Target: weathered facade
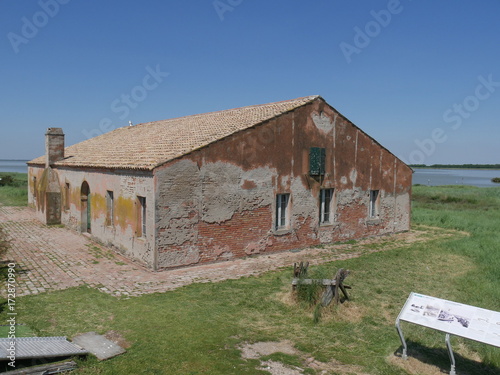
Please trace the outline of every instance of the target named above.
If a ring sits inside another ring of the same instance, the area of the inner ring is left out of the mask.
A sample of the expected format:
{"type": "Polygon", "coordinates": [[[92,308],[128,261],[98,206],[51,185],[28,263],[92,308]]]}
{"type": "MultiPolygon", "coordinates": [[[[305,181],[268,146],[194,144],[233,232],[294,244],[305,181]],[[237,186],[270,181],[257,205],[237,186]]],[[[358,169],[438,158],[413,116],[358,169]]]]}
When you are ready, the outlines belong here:
{"type": "Polygon", "coordinates": [[[36,210],[41,220],[49,224],[60,222],[94,237],[154,269],[161,269],[229,259],[245,256],[409,230],[410,223],[410,203],[412,170],[400,160],[331,107],[319,95],[292,100],[125,127],[61,150],[61,129],[50,129],[47,133],[47,155],[29,162],[29,202],[36,210]]]}

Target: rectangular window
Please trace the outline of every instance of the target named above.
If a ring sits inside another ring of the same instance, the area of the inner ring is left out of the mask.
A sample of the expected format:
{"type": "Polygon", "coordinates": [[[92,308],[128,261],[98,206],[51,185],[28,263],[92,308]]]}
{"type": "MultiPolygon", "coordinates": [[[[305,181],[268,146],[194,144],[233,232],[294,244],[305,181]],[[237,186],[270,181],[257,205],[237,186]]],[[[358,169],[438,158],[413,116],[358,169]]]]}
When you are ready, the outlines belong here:
{"type": "Polygon", "coordinates": [[[145,197],[137,196],[139,205],[138,212],[138,236],[141,237],[145,237],[146,235],[146,199],[145,197]]]}
{"type": "Polygon", "coordinates": [[[278,194],[276,197],[276,220],[275,227],[278,231],[278,229],[287,229],[289,225],[289,202],[290,194],[278,194]]]}
{"type": "Polygon", "coordinates": [[[333,216],[332,208],[333,204],[333,197],[334,189],[320,189],[320,224],[329,224],[332,222],[333,216]]]}
{"type": "Polygon", "coordinates": [[[325,148],[311,147],[309,157],[309,174],[312,176],[320,176],[325,174],[326,153],[325,148]]]}
{"type": "Polygon", "coordinates": [[[370,194],[369,213],[369,217],[372,218],[378,218],[379,216],[379,200],[380,202],[379,196],[380,198],[379,190],[370,190],[370,194]]]}
{"type": "Polygon", "coordinates": [[[113,191],[107,191],[106,198],[107,211],[106,218],[106,223],[109,227],[114,225],[114,196],[113,191]]]}

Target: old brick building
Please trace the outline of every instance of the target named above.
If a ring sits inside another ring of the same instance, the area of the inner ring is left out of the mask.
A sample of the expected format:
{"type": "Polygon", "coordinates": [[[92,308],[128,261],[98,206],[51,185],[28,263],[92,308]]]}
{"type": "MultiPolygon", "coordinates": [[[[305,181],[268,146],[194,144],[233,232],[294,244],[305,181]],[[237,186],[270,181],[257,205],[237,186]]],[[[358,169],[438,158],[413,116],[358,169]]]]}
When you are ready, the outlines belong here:
{"type": "Polygon", "coordinates": [[[29,162],[29,201],[42,221],[49,224],[60,223],[84,232],[155,269],[170,268],[338,241],[409,230],[412,170],[400,160],[344,117],[317,95],[288,101],[246,107],[124,127],[65,148],[63,130],[51,127],[46,134],[46,155],[29,162]]]}

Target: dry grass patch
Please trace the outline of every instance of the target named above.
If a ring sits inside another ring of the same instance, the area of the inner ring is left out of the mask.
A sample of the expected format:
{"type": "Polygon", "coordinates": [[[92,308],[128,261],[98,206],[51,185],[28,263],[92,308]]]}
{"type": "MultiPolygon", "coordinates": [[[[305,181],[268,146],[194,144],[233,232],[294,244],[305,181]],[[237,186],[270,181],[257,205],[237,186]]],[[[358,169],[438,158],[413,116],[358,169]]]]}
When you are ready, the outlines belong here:
{"type": "Polygon", "coordinates": [[[270,342],[244,343],[240,347],[242,358],[261,360],[260,369],[267,371],[273,375],[288,375],[319,374],[324,375],[328,374],[349,375],[370,375],[363,371],[361,366],[342,364],[341,362],[333,360],[326,363],[316,360],[314,357],[307,355],[296,349],[291,341],[285,340],[277,342],[275,341],[270,342]]]}
{"type": "Polygon", "coordinates": [[[110,330],[104,334],[104,337],[111,341],[115,342],[117,344],[123,348],[126,349],[130,348],[132,344],[128,341],[125,338],[121,333],[115,330],[110,330]]]}
{"type": "MultiPolygon", "coordinates": [[[[409,374],[414,375],[423,375],[421,374],[430,375],[442,375],[446,372],[441,368],[424,362],[415,357],[411,357],[409,356],[407,360],[401,358],[394,355],[392,355],[387,358],[388,363],[404,370],[409,374]]],[[[448,370],[449,373],[449,367],[448,370]]]]}
{"type": "Polygon", "coordinates": [[[322,319],[326,322],[333,320],[337,322],[354,323],[358,323],[362,321],[363,317],[367,316],[368,314],[366,307],[355,302],[351,301],[347,301],[342,304],[337,306],[332,306],[324,311],[322,315],[322,319]]]}
{"type": "MultiPolygon", "coordinates": [[[[409,346],[408,353],[408,359],[404,360],[399,356],[395,355],[391,355],[387,358],[387,362],[405,370],[408,374],[415,375],[440,375],[449,373],[452,362],[446,361],[449,358],[445,352],[443,341],[443,348],[435,349],[437,354],[433,353],[432,356],[438,356],[445,360],[444,365],[436,364],[436,359],[418,350],[413,350],[409,346]]],[[[480,356],[469,348],[462,342],[453,346],[454,355],[456,360],[456,371],[461,375],[470,375],[477,374],[477,369],[473,369],[472,372],[468,369],[476,363],[478,367],[482,365],[480,356]],[[464,360],[467,364],[463,364],[464,360]]],[[[487,369],[485,374],[490,372],[487,369]]]]}

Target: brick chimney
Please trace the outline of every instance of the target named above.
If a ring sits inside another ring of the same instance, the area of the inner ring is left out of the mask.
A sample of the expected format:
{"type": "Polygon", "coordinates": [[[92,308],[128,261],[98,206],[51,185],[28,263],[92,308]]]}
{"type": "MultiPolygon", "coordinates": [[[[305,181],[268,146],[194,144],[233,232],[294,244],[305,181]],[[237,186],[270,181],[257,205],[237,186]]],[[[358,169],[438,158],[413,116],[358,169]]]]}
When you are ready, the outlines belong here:
{"type": "Polygon", "coordinates": [[[62,128],[48,128],[46,134],[45,142],[46,150],[46,168],[50,167],[56,162],[64,158],[64,134],[62,128]]]}

